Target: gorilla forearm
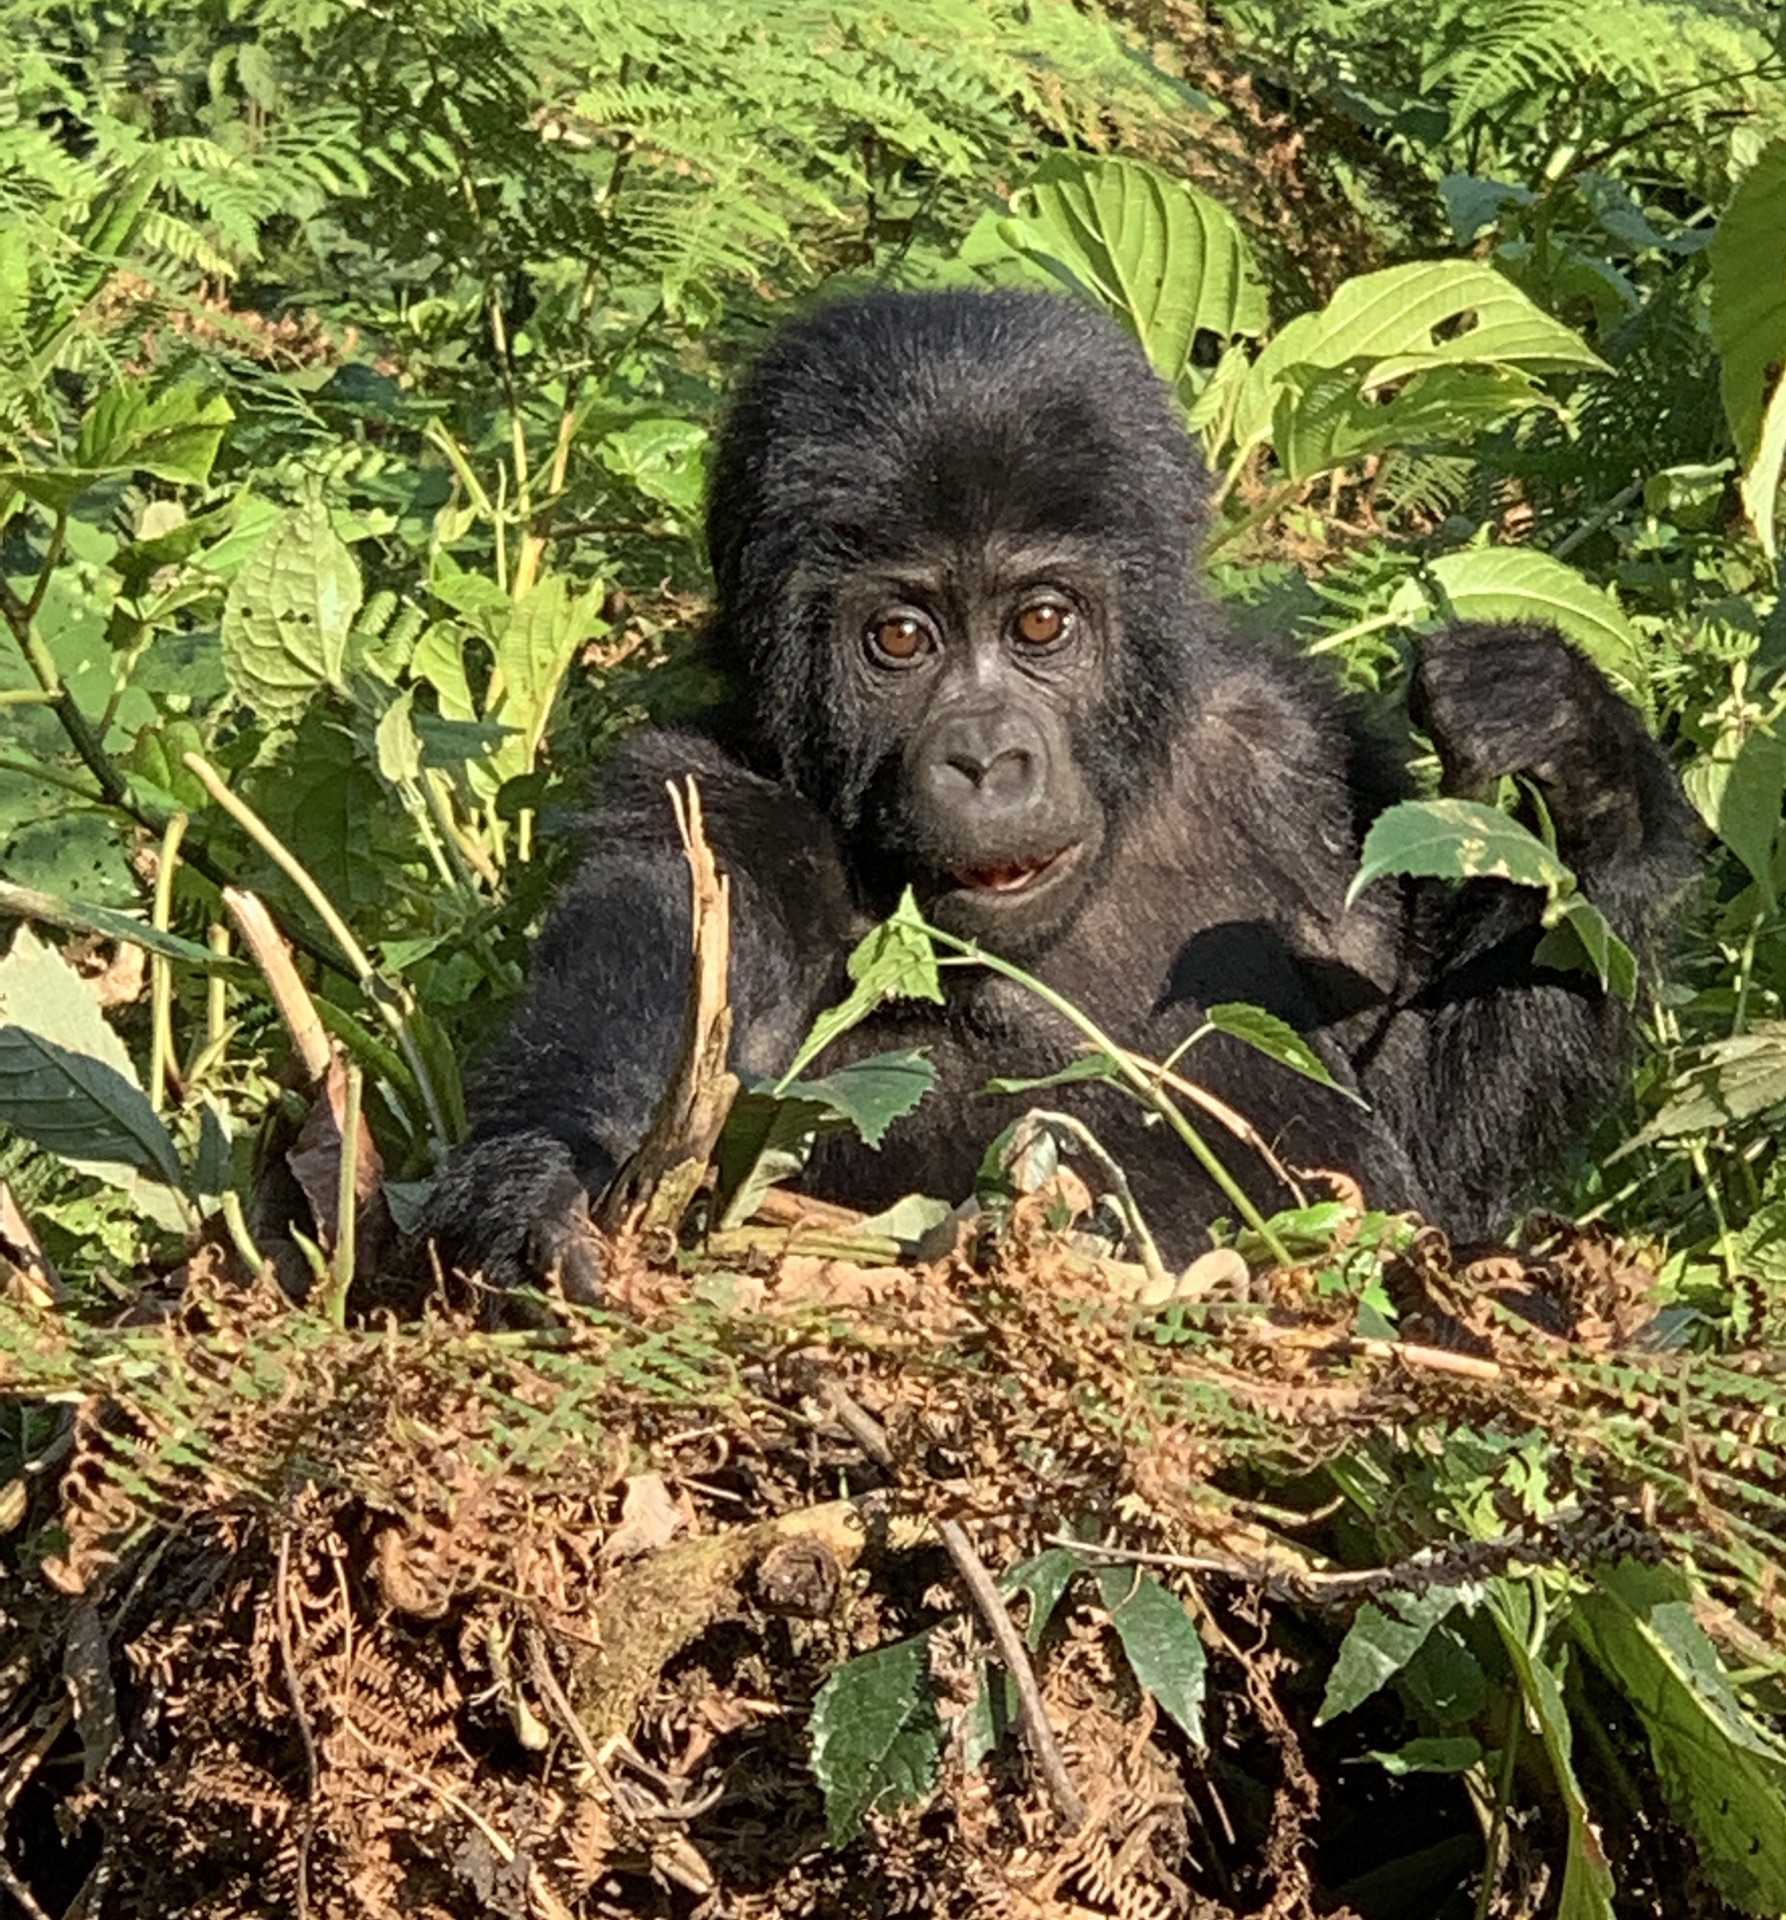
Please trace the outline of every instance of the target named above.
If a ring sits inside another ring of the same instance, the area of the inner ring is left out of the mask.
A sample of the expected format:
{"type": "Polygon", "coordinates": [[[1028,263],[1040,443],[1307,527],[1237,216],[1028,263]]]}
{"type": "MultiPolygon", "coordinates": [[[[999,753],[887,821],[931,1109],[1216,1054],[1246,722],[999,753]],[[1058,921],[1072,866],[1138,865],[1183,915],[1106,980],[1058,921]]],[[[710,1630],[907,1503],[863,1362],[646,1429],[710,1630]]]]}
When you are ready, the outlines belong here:
{"type": "MultiPolygon", "coordinates": [[[[1501,1231],[1538,1169],[1548,1167],[1617,1091],[1635,1025],[1623,1004],[1582,972],[1539,966],[1541,896],[1533,890],[1485,880],[1458,886],[1423,880],[1406,889],[1405,975],[1392,1010],[1356,1057],[1365,1091],[1409,1149],[1436,1215],[1456,1233],[1482,1235],[1501,1231]]],[[[1529,777],[1544,796],[1561,852],[1586,896],[1645,963],[1655,961],[1697,868],[1690,816],[1669,765],[1633,710],[1570,645],[1543,629],[1457,627],[1428,643],[1415,677],[1410,706],[1439,751],[1446,793],[1482,798],[1504,774],[1529,777]]]]}

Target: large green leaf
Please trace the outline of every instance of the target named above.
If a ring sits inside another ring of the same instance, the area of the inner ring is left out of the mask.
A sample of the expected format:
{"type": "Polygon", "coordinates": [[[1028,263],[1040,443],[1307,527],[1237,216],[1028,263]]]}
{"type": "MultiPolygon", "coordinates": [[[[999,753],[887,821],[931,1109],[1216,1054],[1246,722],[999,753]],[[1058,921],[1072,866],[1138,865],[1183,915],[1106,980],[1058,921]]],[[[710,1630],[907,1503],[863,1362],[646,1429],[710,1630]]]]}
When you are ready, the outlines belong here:
{"type": "Polygon", "coordinates": [[[1709,251],[1711,271],[1710,324],[1720,358],[1720,377],[1725,410],[1739,451],[1746,465],[1761,444],[1768,391],[1786,355],[1786,138],[1770,141],[1739,187],[1719,224],[1709,251]]]}
{"type": "Polygon", "coordinates": [[[1337,1083],[1329,1067],[1305,1037],[1284,1020],[1260,1008],[1244,1003],[1221,1003],[1206,1010],[1206,1019],[1212,1028],[1241,1041],[1294,1072],[1330,1088],[1362,1107],[1365,1103],[1356,1092],[1337,1083]]]}
{"type": "Polygon", "coordinates": [[[105,1021],[90,986],[54,950],[21,925],[0,968],[0,1121],[77,1168],[134,1191],[138,1173],[149,1173],[172,1188],[182,1184],[183,1170],[165,1125],[149,1104],[122,1042],[105,1021]]]}
{"type": "Polygon", "coordinates": [[[912,891],[908,887],[892,916],[871,931],[853,950],[846,964],[853,988],[845,1000],[818,1017],[777,1086],[777,1092],[785,1092],[827,1045],[868,1017],[882,1002],[897,998],[944,1002],[935,955],[912,891]]]}
{"type": "Polygon", "coordinates": [[[1626,1561],[1600,1572],[1594,1589],[1575,1603],[1570,1624],[1593,1658],[1630,1698],[1644,1727],[1664,1793],[1695,1841],[1700,1862],[1726,1898],[1749,1913],[1786,1913],[1786,1745],[1744,1710],[1694,1614],[1690,1588],[1678,1570],[1626,1561]]]}
{"type": "Polygon", "coordinates": [[[174,483],[202,484],[209,476],[223,433],[234,417],[227,401],[188,383],[157,392],[143,381],[127,381],[109,390],[84,416],[72,461],[65,465],[0,469],[0,481],[9,481],[30,497],[55,510],[65,510],[88,488],[117,473],[144,472],[174,483]]]}
{"type": "Polygon", "coordinates": [[[361,599],[361,577],[351,551],[333,530],[321,499],[315,497],[283,513],[236,575],[225,602],[221,630],[224,665],[233,692],[272,724],[295,724],[322,689],[342,689],[347,643],[361,599]]]}
{"type": "Polygon", "coordinates": [[[1378,878],[1394,875],[1456,879],[1493,878],[1551,891],[1572,888],[1575,878],[1566,864],[1538,838],[1507,815],[1480,803],[1454,797],[1431,801],[1399,803],[1380,814],[1366,835],[1359,868],[1347,895],[1349,903],[1378,878]]]}
{"type": "Polygon", "coordinates": [[[1287,477],[1300,482],[1357,459],[1363,454],[1434,442],[1456,442],[1472,432],[1499,424],[1543,399],[1531,377],[1514,368],[1433,367],[1411,377],[1402,391],[1386,397],[1372,385],[1374,369],[1370,361],[1353,361],[1334,368],[1305,364],[1286,371],[1272,419],[1271,445],[1287,477]]]}
{"type": "Polygon", "coordinates": [[[852,1659],[834,1671],[815,1698],[810,1721],[813,1773],[823,1793],[831,1842],[840,1847],[856,1837],[868,1812],[910,1805],[924,1797],[935,1783],[941,1752],[942,1730],[929,1677],[928,1636],[921,1635],[852,1659]]]}
{"type": "Polygon", "coordinates": [[[1786,1021],[1755,1021],[1747,1031],[1712,1041],[1699,1050],[1691,1066],[1672,1083],[1663,1106],[1629,1144],[1633,1146],[1692,1133],[1710,1132],[1786,1105],[1786,1021]]]}
{"type": "Polygon", "coordinates": [[[1058,153],[1047,157],[1015,203],[1019,216],[1000,225],[1006,239],[1070,286],[1089,292],[1118,317],[1140,342],[1161,377],[1174,384],[1185,374],[1197,333],[1257,335],[1267,324],[1266,296],[1241,229],[1227,210],[1195,189],[1139,161],[1058,153]]]}
{"type": "Polygon", "coordinates": [[[1725,728],[1706,751],[1697,754],[1682,772],[1683,785],[1704,822],[1735,853],[1759,889],[1767,907],[1774,906],[1773,849],[1779,834],[1786,788],[1786,743],[1771,731],[1750,725],[1745,718],[1725,728]]]}
{"type": "Polygon", "coordinates": [[[1433,562],[1429,573],[1443,600],[1436,610],[1460,620],[1495,622],[1538,622],[1553,626],[1578,644],[1596,664],[1642,704],[1648,687],[1647,653],[1640,635],[1630,624],[1612,593],[1543,551],[1518,547],[1489,547],[1447,555],[1433,562]]]}
{"type": "Polygon", "coordinates": [[[1282,394],[1291,386],[1293,369],[1349,367],[1356,391],[1367,395],[1434,368],[1508,368],[1529,374],[1604,367],[1604,363],[1578,335],[1546,314],[1512,283],[1483,262],[1446,260],[1391,267],[1346,281],[1325,308],[1295,319],[1271,340],[1250,371],[1236,405],[1232,435],[1241,450],[1271,437],[1282,394]]]}

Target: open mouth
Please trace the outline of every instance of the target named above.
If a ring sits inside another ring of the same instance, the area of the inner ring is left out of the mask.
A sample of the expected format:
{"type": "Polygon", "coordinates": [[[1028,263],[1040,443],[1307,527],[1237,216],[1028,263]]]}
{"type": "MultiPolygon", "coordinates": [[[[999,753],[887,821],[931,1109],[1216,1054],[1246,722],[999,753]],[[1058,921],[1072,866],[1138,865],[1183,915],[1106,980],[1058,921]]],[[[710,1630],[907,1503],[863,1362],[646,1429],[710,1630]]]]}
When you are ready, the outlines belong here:
{"type": "Polygon", "coordinates": [[[956,886],[964,890],[1002,895],[1013,895],[1031,890],[1070,863],[1078,850],[1076,843],[1034,860],[1009,862],[979,868],[954,870],[950,877],[956,886]]]}

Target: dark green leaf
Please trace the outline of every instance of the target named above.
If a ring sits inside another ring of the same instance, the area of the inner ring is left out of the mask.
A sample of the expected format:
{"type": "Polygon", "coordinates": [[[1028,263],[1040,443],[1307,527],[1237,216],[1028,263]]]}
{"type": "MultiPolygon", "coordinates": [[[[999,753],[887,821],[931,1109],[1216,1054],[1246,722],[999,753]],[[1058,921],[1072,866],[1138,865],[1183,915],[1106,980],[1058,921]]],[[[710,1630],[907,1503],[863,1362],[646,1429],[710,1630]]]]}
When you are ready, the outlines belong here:
{"type": "Polygon", "coordinates": [[[1208,1008],[1205,1016],[1211,1026],[1261,1052],[1288,1069],[1339,1092],[1361,1108],[1367,1104],[1354,1090],[1341,1085],[1310,1043],[1284,1020],[1262,1009],[1242,1003],[1225,1003],[1208,1008]]]}
{"type": "Polygon", "coordinates": [[[1329,1678],[1316,1723],[1321,1724],[1357,1707],[1381,1688],[1417,1654],[1431,1632],[1458,1603],[1455,1589],[1435,1588],[1424,1594],[1392,1592],[1362,1606],[1342,1642],[1329,1678]]]}
{"type": "Polygon", "coordinates": [[[813,1771],[824,1796],[831,1844],[842,1847],[855,1838],[869,1812],[892,1810],[920,1802],[935,1786],[943,1734],[929,1677],[927,1637],[919,1636],[857,1657],[835,1670],[815,1698],[810,1723],[813,1771]]]}
{"type": "Polygon", "coordinates": [[[1207,1658],[1202,1639],[1184,1604],[1154,1576],[1140,1569],[1118,1566],[1099,1569],[1096,1576],[1101,1596],[1137,1681],[1199,1749],[1204,1745],[1201,1710],[1205,1689],[1207,1658]]]}

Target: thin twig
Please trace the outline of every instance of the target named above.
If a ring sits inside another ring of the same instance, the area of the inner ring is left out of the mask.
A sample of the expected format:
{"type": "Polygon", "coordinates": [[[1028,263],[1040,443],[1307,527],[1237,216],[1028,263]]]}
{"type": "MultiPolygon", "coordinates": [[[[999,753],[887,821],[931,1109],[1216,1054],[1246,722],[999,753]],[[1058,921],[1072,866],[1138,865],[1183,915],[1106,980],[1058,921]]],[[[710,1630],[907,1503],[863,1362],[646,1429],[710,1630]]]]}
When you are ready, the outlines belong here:
{"type": "Polygon", "coordinates": [[[291,1527],[288,1520],[281,1529],[278,1549],[275,1600],[277,1633],[283,1673],[305,1755],[307,1785],[303,1814],[297,1837],[294,1892],[297,1920],[308,1920],[309,1906],[308,1881],[309,1856],[314,1835],[316,1804],[320,1786],[319,1756],[296,1665],[289,1612],[288,1582],[291,1527]]]}
{"type": "MultiPolygon", "coordinates": [[[[1022,1640],[991,1575],[958,1521],[938,1520],[936,1528],[1017,1689],[1023,1732],[1062,1824],[1071,1833],[1085,1825],[1086,1805],[1072,1782],[1048,1718],[1038,1682],[1022,1640]]],[[[827,1382],[824,1390],[832,1413],[876,1464],[891,1472],[895,1462],[881,1425],[837,1383],[827,1382]]]]}
{"type": "Polygon", "coordinates": [[[1086,1807],[1072,1781],[1051,1728],[1036,1677],[1021,1638],[992,1577],[958,1521],[938,1520],[938,1533],[990,1633],[1000,1657],[1017,1688],[1024,1733],[1060,1820],[1070,1834],[1085,1825],[1086,1807]]]}

